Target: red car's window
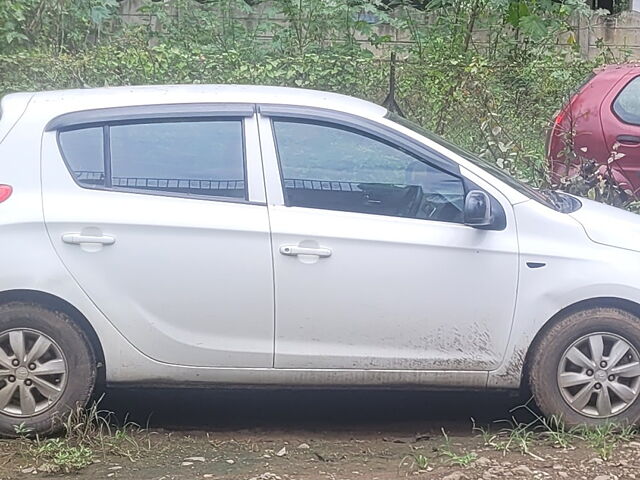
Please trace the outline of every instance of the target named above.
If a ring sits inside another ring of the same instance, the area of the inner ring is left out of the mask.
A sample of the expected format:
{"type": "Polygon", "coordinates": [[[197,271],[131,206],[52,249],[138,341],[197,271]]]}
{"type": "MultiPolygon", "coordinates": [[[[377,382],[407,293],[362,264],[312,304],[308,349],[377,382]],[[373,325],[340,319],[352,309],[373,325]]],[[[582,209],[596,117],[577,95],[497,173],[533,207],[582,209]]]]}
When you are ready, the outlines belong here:
{"type": "Polygon", "coordinates": [[[636,125],[640,125],[640,76],[637,76],[627,84],[617,97],[613,105],[613,109],[616,115],[624,122],[636,125]]]}

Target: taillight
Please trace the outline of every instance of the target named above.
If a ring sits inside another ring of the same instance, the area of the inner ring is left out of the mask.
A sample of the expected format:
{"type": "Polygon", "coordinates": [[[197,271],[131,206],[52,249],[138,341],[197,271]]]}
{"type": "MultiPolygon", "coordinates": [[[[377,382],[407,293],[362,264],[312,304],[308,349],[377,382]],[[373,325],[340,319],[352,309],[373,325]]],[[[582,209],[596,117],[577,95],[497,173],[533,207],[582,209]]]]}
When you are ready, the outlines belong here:
{"type": "Polygon", "coordinates": [[[1,203],[7,200],[11,195],[13,191],[13,188],[9,185],[0,185],[0,203],[1,203]]]}
{"type": "Polygon", "coordinates": [[[557,154],[558,152],[552,151],[558,146],[557,142],[563,141],[563,133],[562,129],[563,127],[563,123],[567,113],[567,106],[558,112],[555,117],[553,121],[553,126],[549,129],[548,134],[546,141],[546,150],[548,158],[552,161],[557,159],[551,158],[554,153],[557,154]]]}

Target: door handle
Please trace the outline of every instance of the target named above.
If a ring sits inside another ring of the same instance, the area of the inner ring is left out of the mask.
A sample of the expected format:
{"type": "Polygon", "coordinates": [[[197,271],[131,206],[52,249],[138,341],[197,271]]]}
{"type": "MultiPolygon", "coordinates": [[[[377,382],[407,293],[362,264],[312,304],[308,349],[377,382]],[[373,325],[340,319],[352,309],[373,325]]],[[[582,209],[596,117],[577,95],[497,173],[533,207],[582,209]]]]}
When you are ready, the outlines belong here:
{"type": "Polygon", "coordinates": [[[636,145],[640,144],[640,136],[632,135],[618,135],[616,139],[619,143],[624,144],[629,144],[636,145]]]}
{"type": "Polygon", "coordinates": [[[295,245],[281,245],[280,248],[280,253],[287,256],[310,255],[317,256],[321,258],[331,257],[332,252],[329,248],[319,247],[302,247],[295,245]]]}
{"type": "Polygon", "coordinates": [[[62,239],[64,243],[77,245],[84,244],[92,244],[111,245],[115,243],[115,237],[106,235],[84,235],[80,233],[68,233],[62,235],[62,239]]]}

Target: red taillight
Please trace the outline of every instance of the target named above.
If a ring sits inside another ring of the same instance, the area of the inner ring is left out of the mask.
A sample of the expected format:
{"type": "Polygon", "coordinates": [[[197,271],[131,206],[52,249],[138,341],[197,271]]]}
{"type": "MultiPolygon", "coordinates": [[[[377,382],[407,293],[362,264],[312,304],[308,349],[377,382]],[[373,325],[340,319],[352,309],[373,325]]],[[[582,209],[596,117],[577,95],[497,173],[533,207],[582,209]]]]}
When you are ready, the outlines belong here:
{"type": "Polygon", "coordinates": [[[0,185],[0,203],[1,203],[7,200],[11,195],[13,191],[13,188],[9,185],[0,185]]]}

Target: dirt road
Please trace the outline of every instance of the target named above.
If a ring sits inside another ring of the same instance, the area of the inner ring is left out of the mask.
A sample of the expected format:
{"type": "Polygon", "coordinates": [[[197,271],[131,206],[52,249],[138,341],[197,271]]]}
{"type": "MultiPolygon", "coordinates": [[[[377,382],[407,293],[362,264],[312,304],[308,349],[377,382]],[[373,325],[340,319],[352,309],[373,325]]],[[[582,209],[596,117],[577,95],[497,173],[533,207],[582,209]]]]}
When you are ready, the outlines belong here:
{"type": "MultiPolygon", "coordinates": [[[[144,427],[142,431],[113,431],[111,435],[90,442],[90,465],[68,475],[75,479],[202,479],[257,480],[376,479],[417,478],[446,480],[512,478],[607,480],[640,478],[640,445],[633,433],[604,429],[593,432],[550,432],[541,427],[534,429],[515,428],[504,420],[515,416],[517,422],[529,423],[534,416],[525,409],[510,410],[522,403],[522,399],[503,394],[345,391],[281,391],[259,390],[219,391],[127,391],[110,391],[100,406],[144,427]]],[[[69,465],[67,456],[77,454],[78,450],[57,452],[56,465],[47,451],[47,442],[19,441],[0,441],[0,479],[41,478],[62,478],[69,465]]]]}

